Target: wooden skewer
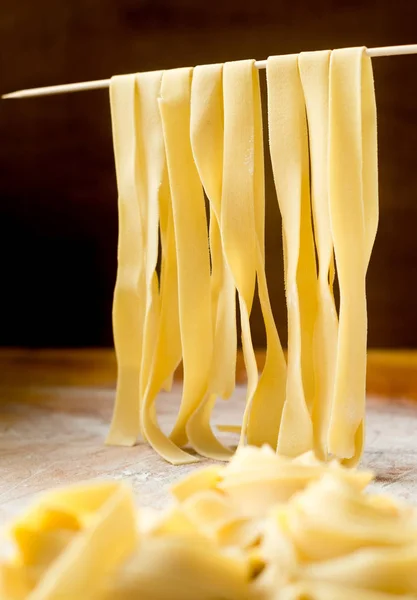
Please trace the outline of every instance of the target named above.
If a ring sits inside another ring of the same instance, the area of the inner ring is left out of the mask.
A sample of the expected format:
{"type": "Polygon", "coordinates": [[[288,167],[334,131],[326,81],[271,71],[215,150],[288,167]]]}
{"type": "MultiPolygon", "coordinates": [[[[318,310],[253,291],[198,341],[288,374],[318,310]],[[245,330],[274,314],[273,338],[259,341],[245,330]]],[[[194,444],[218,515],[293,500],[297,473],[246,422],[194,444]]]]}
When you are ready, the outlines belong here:
{"type": "MultiPolygon", "coordinates": [[[[77,92],[82,91],[108,88],[110,84],[110,79],[103,79],[94,81],[60,85],[29,89],[22,90],[5,94],[0,97],[3,99],[12,99],[34,97],[77,92]]],[[[417,44],[409,44],[411,45],[390,46],[368,49],[366,51],[369,57],[399,56],[397,55],[417,54],[417,44]]],[[[261,69],[266,69],[266,60],[255,61],[256,68],[261,69]]]]}

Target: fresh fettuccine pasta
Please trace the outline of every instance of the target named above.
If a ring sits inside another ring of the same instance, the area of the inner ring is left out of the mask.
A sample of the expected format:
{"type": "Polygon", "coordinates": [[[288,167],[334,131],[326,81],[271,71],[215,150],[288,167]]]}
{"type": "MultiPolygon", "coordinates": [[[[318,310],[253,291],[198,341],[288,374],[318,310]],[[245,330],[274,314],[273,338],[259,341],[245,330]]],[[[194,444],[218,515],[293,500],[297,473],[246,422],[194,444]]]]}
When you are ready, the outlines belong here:
{"type": "Polygon", "coordinates": [[[241,425],[219,426],[220,431],[237,431],[240,435],[239,446],[268,444],[282,456],[295,457],[312,450],[324,460],[340,459],[353,466],[359,459],[363,448],[367,321],[365,279],[378,221],[376,134],[376,115],[371,65],[362,48],[271,57],[267,61],[268,122],[270,155],[282,224],[284,275],[288,320],[288,359],[286,364],[270,302],[265,267],[265,200],[262,114],[258,72],[251,60],[114,78],[110,89],[119,198],[119,264],[114,304],[115,345],[119,364],[118,390],[109,443],[135,444],[139,433],[167,460],[175,464],[199,460],[184,447],[188,444],[203,457],[228,460],[233,452],[218,439],[211,420],[216,398],[228,399],[234,392],[237,347],[236,298],[239,306],[243,353],[247,375],[246,404],[241,425]],[[181,402],[171,435],[160,430],[155,403],[159,392],[168,386],[182,358],[184,376],[181,402]],[[249,320],[256,290],[259,297],[266,335],[266,361],[259,376],[249,320]],[[337,314],[333,290],[336,266],[340,291],[340,315],[337,314]],[[158,228],[161,243],[160,272],[158,278],[158,228]],[[203,192],[208,198],[208,218],[203,192]]]}
{"type": "Polygon", "coordinates": [[[13,525],[11,532],[16,544],[17,551],[14,559],[3,567],[1,574],[0,597],[5,600],[18,598],[36,600],[68,600],[76,598],[83,591],[88,591],[88,598],[96,598],[101,588],[103,574],[110,573],[134,551],[137,542],[136,519],[132,494],[126,486],[109,482],[101,482],[50,492],[13,525]],[[102,552],[105,547],[112,548],[111,552],[102,552]]]}
{"type": "Polygon", "coordinates": [[[248,377],[247,398],[240,439],[241,444],[248,438],[249,443],[265,441],[276,447],[282,406],[284,402],[285,362],[272,314],[265,278],[264,253],[264,189],[262,131],[262,123],[260,107],[259,77],[252,61],[241,61],[236,63],[227,63],[224,67],[223,82],[224,137],[223,158],[223,180],[220,225],[224,251],[238,292],[242,333],[242,345],[248,377]],[[251,336],[249,319],[253,300],[256,279],[268,342],[268,348],[264,370],[259,380],[251,336]]]}
{"type": "Polygon", "coordinates": [[[321,457],[335,456],[354,466],[358,461],[363,450],[367,329],[365,277],[376,232],[378,216],[376,133],[376,115],[372,71],[369,58],[361,48],[307,54],[270,58],[267,64],[270,143],[273,170],[282,217],[289,335],[287,393],[277,450],[293,456],[312,446],[321,457]],[[334,272],[333,263],[334,246],[340,291],[340,322],[338,326],[332,290],[334,272]],[[310,147],[311,201],[308,186],[308,164],[305,111],[307,115],[310,147]],[[311,227],[311,211],[314,219],[314,232],[318,261],[318,286],[316,282],[315,252],[311,227]]]}
{"type": "Polygon", "coordinates": [[[206,458],[231,461],[193,470],[171,486],[172,504],[164,510],[136,509],[128,487],[111,482],[93,482],[47,493],[10,527],[15,554],[0,566],[0,598],[6,600],[176,600],[345,600],[391,600],[417,597],[417,509],[366,490],[373,474],[353,469],[363,450],[367,329],[366,276],[378,221],[376,115],[371,63],[361,48],[268,58],[267,73],[269,149],[282,224],[284,275],[288,320],[288,359],[284,358],[270,302],[265,267],[265,199],[262,112],[258,72],[252,60],[112,78],[110,90],[115,159],[119,199],[118,270],[114,298],[113,317],[118,373],[116,400],[108,443],[134,445],[141,435],[165,460],[178,465],[200,460],[187,446],[206,458]],[[242,346],[248,381],[242,425],[218,427],[239,432],[240,440],[235,454],[218,439],[210,418],[217,398],[228,399],[234,392],[237,346],[237,301],[239,306],[242,346]],[[159,391],[168,388],[182,359],[184,375],[181,403],[171,433],[161,430],[155,406],[159,391]],[[259,296],[267,343],[265,367],[259,375],[249,320],[256,291],[259,296]],[[333,290],[336,269],[340,291],[340,309],[337,313],[333,290]]]}
{"type": "Polygon", "coordinates": [[[259,168],[261,156],[255,153],[255,130],[260,124],[256,122],[255,107],[257,97],[255,93],[258,77],[253,60],[225,64],[223,72],[224,141],[223,158],[223,182],[220,226],[224,251],[238,293],[242,334],[242,346],[248,379],[247,392],[247,404],[239,443],[244,444],[249,415],[248,410],[258,383],[258,370],[251,335],[249,318],[255,291],[256,273],[257,239],[255,223],[255,170],[259,168]]]}
{"type": "Polygon", "coordinates": [[[223,250],[220,228],[223,170],[223,104],[222,83],[223,69],[222,65],[210,65],[194,68],[191,95],[190,136],[194,159],[199,175],[210,203],[210,231],[209,235],[211,262],[211,294],[213,341],[213,353],[206,398],[190,419],[187,432],[193,447],[201,454],[207,457],[220,459],[230,457],[231,451],[223,446],[217,439],[210,425],[211,413],[218,395],[225,399],[229,398],[233,392],[235,381],[237,342],[236,319],[236,288],[223,250]]]}
{"type": "Polygon", "coordinates": [[[313,337],[316,314],[316,275],[315,256],[311,217],[308,164],[307,126],[303,94],[298,67],[298,55],[269,58],[267,62],[269,137],[273,172],[282,219],[285,266],[285,284],[288,312],[288,371],[285,402],[277,450],[288,456],[296,456],[313,447],[313,427],[311,413],[314,397],[313,337]]]}
{"type": "Polygon", "coordinates": [[[338,326],[336,309],[333,294],[334,261],[333,254],[333,240],[330,225],[328,183],[328,165],[329,73],[330,51],[300,53],[298,64],[305,102],[309,135],[311,182],[311,203],[318,263],[317,314],[315,325],[313,342],[315,381],[314,402],[312,410],[314,445],[315,452],[325,459],[328,455],[328,435],[330,415],[332,410],[338,326]]]}
{"type": "Polygon", "coordinates": [[[164,72],[159,103],[163,128],[172,200],[178,269],[178,281],[179,309],[184,375],[183,395],[177,421],[170,438],[179,445],[183,445],[187,442],[186,427],[187,422],[206,394],[213,347],[213,336],[210,290],[210,266],[207,228],[203,192],[193,159],[189,135],[190,119],[191,69],[187,68],[164,72]]]}
{"type": "Polygon", "coordinates": [[[370,472],[352,470],[335,462],[320,462],[311,452],[294,459],[277,456],[268,445],[261,448],[247,446],[239,449],[227,466],[211,466],[194,471],[172,487],[173,501],[165,510],[133,509],[133,494],[125,485],[108,482],[93,482],[47,493],[11,526],[10,531],[15,544],[15,554],[0,566],[0,597],[9,600],[55,600],[82,598],[97,600],[171,600],[189,598],[237,600],[340,600],[351,598],[362,600],[392,600],[417,597],[417,510],[387,496],[368,493],[365,488],[372,479],[370,472]]]}
{"type": "Polygon", "coordinates": [[[119,199],[118,203],[119,215],[118,270],[114,296],[113,313],[113,324],[115,347],[118,364],[118,375],[115,407],[108,442],[116,444],[129,445],[135,444],[140,431],[140,385],[142,358],[143,330],[145,314],[145,305],[144,300],[146,283],[144,254],[145,248],[143,213],[141,192],[137,174],[138,146],[137,142],[138,128],[138,108],[136,78],[132,75],[112,78],[110,92],[115,161],[119,199]]]}
{"type": "Polygon", "coordinates": [[[376,111],[370,58],[365,55],[363,48],[333,51],[330,62],[329,121],[329,196],[330,218],[334,244],[340,291],[340,304],[339,327],[333,408],[330,421],[329,438],[329,451],[341,458],[348,459],[355,464],[359,459],[362,451],[364,430],[363,424],[365,400],[367,319],[365,280],[378,220],[376,119],[376,111]]]}

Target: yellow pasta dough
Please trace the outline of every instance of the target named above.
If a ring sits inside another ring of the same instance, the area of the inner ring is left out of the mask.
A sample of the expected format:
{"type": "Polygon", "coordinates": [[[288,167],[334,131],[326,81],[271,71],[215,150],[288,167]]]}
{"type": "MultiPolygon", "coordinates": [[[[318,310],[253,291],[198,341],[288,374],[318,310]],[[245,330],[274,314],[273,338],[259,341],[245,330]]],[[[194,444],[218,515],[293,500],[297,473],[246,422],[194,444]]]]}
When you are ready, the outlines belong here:
{"type": "Polygon", "coordinates": [[[317,316],[314,331],[314,347],[315,388],[312,415],[313,422],[314,448],[319,457],[328,458],[328,442],[329,424],[333,401],[338,322],[332,287],[333,281],[331,270],[334,263],[333,252],[333,240],[330,224],[328,182],[328,165],[329,73],[330,51],[301,53],[298,61],[306,108],[309,136],[311,183],[311,200],[318,265],[318,295],[317,316]]]}
{"type": "Polygon", "coordinates": [[[202,401],[207,391],[213,347],[212,322],[210,288],[210,266],[207,228],[203,192],[194,163],[189,135],[190,119],[191,69],[186,68],[165,72],[162,79],[161,95],[159,102],[163,127],[172,201],[178,268],[178,287],[180,324],[184,374],[183,395],[179,413],[171,438],[177,445],[183,445],[187,442],[186,426],[188,419],[202,401]]]}
{"type": "Polygon", "coordinates": [[[148,599],[167,600],[188,598],[264,600],[298,599],[333,600],[352,598],[379,600],[416,598],[417,592],[417,509],[386,496],[369,493],[365,489],[373,474],[344,467],[335,461],[321,463],[311,452],[294,459],[277,456],[270,447],[247,447],[239,449],[228,465],[197,469],[173,486],[173,503],[164,510],[134,509],[132,493],[123,485],[110,482],[93,482],[47,493],[12,525],[11,531],[15,544],[15,555],[0,565],[0,597],[9,600],[57,599],[130,600],[148,599]]]}
{"type": "MultiPolygon", "coordinates": [[[[271,599],[311,597],[324,600],[347,590],[363,600],[416,593],[417,544],[416,511],[387,499],[363,494],[372,475],[343,467],[355,465],[362,453],[366,358],[366,310],[365,279],[378,222],[375,100],[370,62],[361,48],[268,58],[267,65],[269,145],[282,224],[285,287],[288,313],[288,367],[284,358],[270,304],[265,269],[265,211],[263,141],[259,77],[252,60],[119,78],[112,82],[112,109],[119,194],[119,268],[115,296],[115,338],[120,370],[118,396],[109,440],[133,444],[139,432],[165,459],[177,464],[198,460],[182,448],[188,442],[200,455],[217,459],[229,459],[232,452],[217,439],[210,421],[217,397],[228,399],[234,390],[236,359],[236,291],[239,303],[243,352],[248,379],[246,402],[238,452],[227,466],[196,470],[172,487],[176,504],[162,514],[139,518],[137,545],[126,562],[109,571],[97,593],[99,598],[136,598],[210,597],[271,599]],[[156,396],[168,382],[182,357],[184,370],[184,386],[178,416],[170,437],[160,430],[155,409],[156,396]],[[256,288],[259,295],[267,342],[265,368],[259,377],[249,322],[256,288]],[[339,321],[332,290],[336,264],[340,290],[339,321]],[[136,314],[121,308],[119,297],[139,306],[136,314]],[[161,274],[157,280],[158,226],[161,238],[161,274]],[[127,325],[138,343],[128,353],[127,325]],[[206,215],[203,188],[209,201],[209,228],[206,215]],[[130,392],[123,407],[122,386],[130,392]],[[136,230],[125,227],[132,217],[136,230]]],[[[81,536],[78,519],[50,512],[45,522],[66,521],[65,535],[52,529],[31,549],[32,555],[57,563],[69,543],[81,536]]],[[[2,579],[11,587],[29,589],[38,583],[32,572],[7,565],[2,579]]],[[[30,555],[24,526],[20,535],[21,552],[30,555]]]]}
{"type": "Polygon", "coordinates": [[[224,137],[223,182],[221,214],[221,231],[224,251],[238,291],[242,333],[242,345],[248,378],[247,402],[242,425],[240,444],[244,443],[247,437],[249,443],[269,442],[275,448],[280,423],[285,381],[285,364],[269,301],[264,269],[264,208],[262,122],[260,108],[259,78],[252,61],[241,61],[234,63],[226,63],[223,72],[224,137]],[[252,343],[249,320],[253,300],[256,277],[258,281],[259,296],[266,329],[268,344],[266,363],[261,378],[258,383],[257,365],[252,343]]]}
{"type": "Polygon", "coordinates": [[[298,55],[270,57],[267,62],[269,138],[273,172],[282,219],[285,266],[285,283],[288,314],[288,370],[285,402],[278,442],[278,452],[291,456],[296,456],[313,447],[313,429],[311,413],[314,397],[313,338],[316,313],[316,277],[315,254],[311,218],[309,184],[307,127],[303,94],[298,67],[298,55]]]}
{"type": "Polygon", "coordinates": [[[367,320],[365,279],[378,222],[376,115],[371,63],[363,48],[333,51],[330,62],[329,119],[329,196],[330,218],[334,244],[340,291],[340,310],[334,398],[329,434],[329,451],[340,458],[349,459],[353,465],[358,461],[362,452],[365,402],[367,320]]]}
{"type": "Polygon", "coordinates": [[[10,565],[6,565],[2,575],[1,598],[29,598],[33,600],[72,600],[88,590],[88,598],[97,598],[101,589],[102,578],[126,560],[136,547],[136,519],[132,494],[126,486],[109,482],[75,486],[67,489],[50,492],[21,519],[12,527],[12,535],[16,542],[17,552],[10,565]],[[110,552],[103,552],[103,548],[111,548],[110,552]],[[18,589],[24,582],[23,590],[18,589]]]}
{"type": "MultiPolygon", "coordinates": [[[[285,361],[272,314],[265,277],[264,254],[264,186],[261,109],[258,75],[252,61],[226,64],[222,80],[222,67],[218,65],[196,68],[193,75],[191,114],[191,138],[195,162],[211,205],[210,235],[212,255],[212,280],[217,318],[214,324],[214,341],[213,364],[210,380],[211,391],[228,397],[232,389],[236,359],[235,288],[246,285],[243,279],[239,285],[243,265],[236,262],[246,240],[245,231],[255,244],[246,251],[254,265],[263,317],[265,322],[268,350],[264,370],[258,383],[255,368],[255,361],[248,322],[254,291],[248,282],[247,302],[241,313],[242,327],[242,338],[249,380],[247,405],[241,439],[247,434],[249,442],[267,442],[275,447],[277,439],[285,389],[285,361]],[[248,100],[240,110],[235,107],[243,97],[248,100]],[[248,170],[247,179],[241,179],[242,170],[248,170]],[[242,216],[237,220],[231,217],[238,212],[242,216]],[[217,296],[216,285],[220,288],[217,296]]],[[[190,420],[189,433],[194,447],[205,456],[223,458],[225,450],[207,426],[213,403],[208,399],[190,420]]],[[[251,262],[247,267],[246,279],[250,277],[251,262]]],[[[240,294],[241,311],[244,296],[240,294]]],[[[245,260],[243,253],[239,261],[245,260]]]]}
{"type": "Polygon", "coordinates": [[[195,449],[202,455],[210,458],[221,459],[230,457],[231,451],[223,446],[217,439],[210,425],[210,418],[217,395],[227,400],[233,392],[235,381],[237,343],[236,320],[236,288],[222,248],[220,229],[220,222],[223,170],[223,126],[222,65],[208,65],[194,68],[191,95],[190,136],[194,160],[202,183],[210,204],[211,292],[213,339],[213,355],[206,397],[190,419],[187,431],[190,441],[195,449]]]}
{"type": "Polygon", "coordinates": [[[224,252],[238,293],[242,335],[242,345],[248,380],[247,389],[247,407],[245,411],[240,443],[244,443],[249,416],[249,408],[258,383],[258,370],[252,342],[249,319],[255,290],[256,272],[256,245],[254,182],[255,161],[260,159],[255,154],[255,123],[253,85],[253,79],[258,77],[253,61],[239,61],[235,63],[225,63],[223,70],[224,145],[223,152],[223,180],[220,225],[224,252]],[[239,177],[234,176],[239,168],[239,177]]]}
{"type": "Polygon", "coordinates": [[[215,599],[234,600],[384,600],[417,597],[417,508],[366,491],[373,474],[353,469],[363,449],[367,336],[366,275],[378,223],[376,113],[371,64],[362,47],[268,58],[267,65],[269,147],[282,225],[285,288],[288,318],[288,365],[284,358],[270,302],[265,269],[265,200],[262,111],[258,72],[252,60],[115,77],[111,79],[110,93],[119,211],[118,270],[114,298],[113,317],[118,376],[115,408],[107,443],[134,445],[140,434],[165,460],[178,465],[200,460],[184,448],[188,444],[203,457],[231,461],[192,471],[171,486],[172,503],[164,510],[136,509],[132,492],[125,485],[97,481],[47,493],[10,527],[16,553],[0,565],[0,598],[6,600],[135,600],[215,599]],[[239,302],[243,352],[248,381],[242,426],[228,428],[241,434],[236,454],[218,440],[210,420],[217,397],[228,399],[234,391],[237,347],[236,296],[239,302]],[[182,360],[184,375],[181,405],[171,434],[161,431],[155,404],[160,391],[171,386],[174,371],[182,360]],[[256,289],[259,296],[267,343],[265,367],[259,375],[251,334],[250,317],[256,289]],[[332,291],[336,267],[340,290],[339,318],[332,291]],[[203,189],[210,205],[208,226],[203,189]]]}
{"type": "Polygon", "coordinates": [[[150,380],[155,350],[155,342],[158,330],[160,309],[159,302],[159,286],[156,270],[158,253],[159,207],[166,201],[168,196],[165,155],[162,131],[156,99],[159,94],[162,75],[161,71],[141,74],[136,76],[139,127],[137,172],[142,188],[140,198],[140,205],[143,215],[145,245],[143,250],[145,262],[145,277],[146,285],[145,308],[140,386],[140,401],[144,395],[150,380]]]}
{"type": "Polygon", "coordinates": [[[239,302],[243,353],[248,381],[242,426],[219,426],[219,430],[240,432],[240,444],[269,445],[281,455],[295,457],[312,450],[325,461],[335,457],[353,466],[359,459],[363,448],[366,353],[366,312],[365,279],[378,221],[376,130],[376,116],[371,64],[361,48],[268,58],[267,65],[268,118],[270,154],[282,223],[285,286],[288,318],[288,367],[284,358],[270,302],[265,269],[265,200],[262,114],[258,72],[252,60],[114,78],[110,89],[119,193],[119,264],[114,305],[115,343],[119,366],[119,383],[109,443],[134,444],[139,432],[165,459],[176,464],[197,461],[197,457],[183,450],[186,443],[204,457],[225,460],[233,453],[217,437],[210,420],[217,397],[227,399],[234,391],[237,347],[236,328],[236,294],[239,302]],[[184,376],[182,398],[174,428],[168,437],[159,426],[155,404],[159,392],[171,384],[173,373],[182,358],[184,376]],[[266,361],[260,376],[252,342],[250,316],[257,289],[266,333],[266,361]],[[333,294],[335,256],[340,289],[340,324],[333,294]],[[161,241],[161,268],[158,282],[158,227],[161,241]],[[210,204],[208,227],[203,188],[210,204]]]}
{"type": "Polygon", "coordinates": [[[142,217],[140,187],[137,176],[137,131],[138,121],[137,91],[135,75],[112,77],[110,91],[114,149],[118,190],[119,221],[118,266],[113,308],[113,322],[114,340],[118,366],[117,391],[113,418],[108,438],[110,444],[135,445],[140,431],[140,416],[139,397],[142,356],[143,328],[145,313],[143,299],[145,295],[145,267],[143,258],[145,245],[144,225],[142,217]]]}

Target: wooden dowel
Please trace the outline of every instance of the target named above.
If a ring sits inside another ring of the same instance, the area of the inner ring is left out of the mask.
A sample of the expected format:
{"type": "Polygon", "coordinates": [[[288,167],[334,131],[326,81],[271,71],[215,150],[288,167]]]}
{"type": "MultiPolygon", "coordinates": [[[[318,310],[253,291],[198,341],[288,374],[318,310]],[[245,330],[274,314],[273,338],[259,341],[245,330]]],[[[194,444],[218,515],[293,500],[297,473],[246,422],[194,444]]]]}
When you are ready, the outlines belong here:
{"type": "MultiPolygon", "coordinates": [[[[76,83],[28,89],[18,91],[5,94],[0,97],[3,99],[13,99],[54,95],[58,94],[71,93],[82,91],[108,88],[110,84],[110,79],[104,79],[93,81],[76,83]]],[[[409,44],[411,45],[390,46],[368,49],[366,51],[369,57],[380,57],[395,56],[411,54],[417,54],[417,44],[409,44]]],[[[261,69],[266,69],[266,60],[255,61],[256,68],[261,69]]]]}

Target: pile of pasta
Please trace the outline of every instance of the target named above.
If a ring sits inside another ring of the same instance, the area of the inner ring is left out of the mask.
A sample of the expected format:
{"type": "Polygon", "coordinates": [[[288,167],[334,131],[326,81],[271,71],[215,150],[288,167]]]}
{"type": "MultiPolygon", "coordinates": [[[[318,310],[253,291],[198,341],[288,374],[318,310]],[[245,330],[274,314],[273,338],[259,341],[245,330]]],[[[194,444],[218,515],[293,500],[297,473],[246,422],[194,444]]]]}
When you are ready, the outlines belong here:
{"type": "Polygon", "coordinates": [[[229,398],[234,391],[237,347],[237,303],[239,309],[242,347],[247,374],[247,394],[239,445],[269,445],[281,455],[295,458],[312,449],[324,461],[333,457],[354,466],[362,454],[364,431],[367,320],[365,280],[378,220],[376,112],[371,62],[363,47],[272,57],[266,61],[269,147],[282,225],[285,288],[288,313],[288,358],[284,356],[271,307],[265,272],[265,210],[263,126],[258,72],[252,60],[114,77],[111,82],[111,108],[119,203],[118,269],[113,308],[114,338],[118,364],[118,382],[114,413],[108,440],[110,444],[134,445],[141,437],[169,462],[179,464],[199,460],[184,448],[189,445],[200,455],[214,459],[229,459],[233,451],[220,442],[210,422],[215,400],[229,398]],[[184,377],[181,404],[171,433],[161,431],[154,404],[160,391],[171,387],[173,374],[182,360],[184,377]],[[259,297],[266,334],[266,362],[260,375],[252,343],[250,317],[255,291],[259,297]],[[337,312],[332,288],[336,270],[340,289],[340,307],[337,312]],[[207,218],[204,194],[208,198],[209,214],[207,218]]]}
{"type": "Polygon", "coordinates": [[[11,528],[16,547],[16,555],[0,567],[0,598],[6,600],[137,600],[344,600],[394,600],[398,598],[417,598],[417,510],[383,495],[366,494],[364,489],[373,477],[370,472],[348,469],[335,461],[321,462],[310,452],[295,459],[280,457],[269,447],[248,447],[240,448],[227,466],[212,466],[194,470],[172,486],[173,503],[163,511],[142,508],[136,511],[131,490],[119,482],[92,482],[46,493],[11,528]]]}

